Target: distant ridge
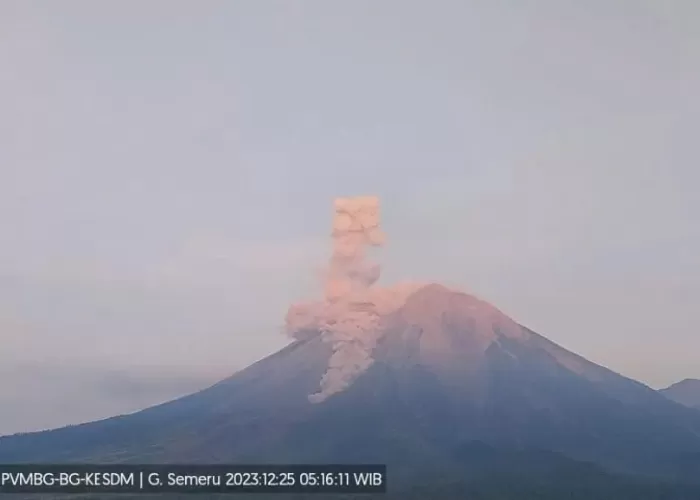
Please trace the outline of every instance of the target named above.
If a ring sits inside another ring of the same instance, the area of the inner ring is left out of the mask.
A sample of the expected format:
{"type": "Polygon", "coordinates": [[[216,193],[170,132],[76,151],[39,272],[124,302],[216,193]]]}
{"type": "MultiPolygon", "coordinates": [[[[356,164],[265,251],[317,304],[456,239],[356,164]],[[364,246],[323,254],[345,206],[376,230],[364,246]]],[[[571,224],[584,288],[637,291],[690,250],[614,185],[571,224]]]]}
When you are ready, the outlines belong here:
{"type": "Polygon", "coordinates": [[[700,380],[696,379],[686,379],[660,391],[663,395],[672,400],[689,407],[693,408],[700,409],[700,380]]]}

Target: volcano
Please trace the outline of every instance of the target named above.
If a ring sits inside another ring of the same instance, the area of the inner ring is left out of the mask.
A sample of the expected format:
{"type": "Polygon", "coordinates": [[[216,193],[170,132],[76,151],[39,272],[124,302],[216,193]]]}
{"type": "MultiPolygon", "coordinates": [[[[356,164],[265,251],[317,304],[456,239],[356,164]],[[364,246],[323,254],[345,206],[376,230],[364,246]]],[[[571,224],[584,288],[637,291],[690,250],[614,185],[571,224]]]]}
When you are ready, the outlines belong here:
{"type": "Polygon", "coordinates": [[[405,488],[434,486],[417,498],[478,498],[479,482],[487,481],[489,491],[518,483],[518,488],[495,497],[526,499],[528,491],[541,500],[543,488],[553,492],[552,498],[573,498],[571,491],[588,491],[586,498],[621,498],[621,490],[635,498],[688,498],[684,488],[700,478],[700,413],[671,400],[660,393],[568,351],[518,323],[484,300],[437,284],[372,287],[379,277],[379,267],[367,261],[366,247],[383,245],[384,237],[379,227],[379,202],[376,196],[336,199],[333,229],[333,252],[326,275],[324,300],[293,305],[287,316],[287,332],[293,340],[287,347],[203,391],[130,415],[55,430],[0,438],[0,463],[265,463],[382,463],[388,466],[390,486],[405,488]],[[629,477],[659,480],[663,486],[663,496],[644,496],[661,485],[636,482],[629,477]]]}
{"type": "Polygon", "coordinates": [[[322,331],[308,331],[282,350],[200,392],[134,414],[48,431],[0,438],[0,463],[54,462],[145,463],[387,463],[396,477],[409,482],[415,471],[459,477],[512,470],[553,470],[569,463],[605,472],[692,480],[697,475],[700,453],[700,415],[642,384],[619,375],[570,352],[508,318],[496,308],[472,296],[437,285],[426,285],[412,292],[401,306],[381,319],[381,332],[372,349],[372,363],[341,390],[320,401],[309,396],[317,393],[331,362],[335,348],[322,331]]]}

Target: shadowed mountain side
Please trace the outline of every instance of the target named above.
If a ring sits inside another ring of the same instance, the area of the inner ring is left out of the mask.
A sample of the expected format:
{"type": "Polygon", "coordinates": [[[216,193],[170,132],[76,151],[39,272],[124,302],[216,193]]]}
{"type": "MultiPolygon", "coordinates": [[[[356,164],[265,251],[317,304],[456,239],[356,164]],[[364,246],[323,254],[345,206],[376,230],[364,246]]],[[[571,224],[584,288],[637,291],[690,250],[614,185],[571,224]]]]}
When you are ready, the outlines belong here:
{"type": "MultiPolygon", "coordinates": [[[[165,462],[178,461],[181,455],[195,454],[199,448],[207,448],[210,434],[214,435],[213,442],[217,441],[217,433],[227,428],[235,428],[240,423],[242,433],[247,436],[263,437],[255,431],[259,427],[265,427],[284,414],[279,412],[308,408],[307,394],[316,389],[330,354],[328,346],[316,338],[294,343],[209,388],[188,396],[129,415],[119,416],[99,421],[47,431],[0,437],[0,462],[77,462],[97,459],[101,462],[129,462],[133,458],[150,463],[164,461],[166,449],[171,458],[165,462]]],[[[184,458],[187,463],[193,461],[194,457],[184,458]]],[[[197,461],[208,461],[204,456],[197,461]]]]}
{"type": "Polygon", "coordinates": [[[533,479],[569,463],[572,468],[592,466],[575,461],[590,461],[615,472],[694,480],[700,475],[700,414],[670,401],[652,389],[585,360],[510,320],[494,307],[468,295],[431,284],[412,294],[400,309],[383,318],[383,332],[372,352],[373,362],[348,388],[317,404],[309,402],[327,368],[334,346],[323,333],[310,331],[284,349],[204,391],[131,415],[52,431],[0,438],[0,463],[81,461],[149,463],[387,463],[397,484],[426,483],[431,478],[479,479],[528,469],[533,479]]]}

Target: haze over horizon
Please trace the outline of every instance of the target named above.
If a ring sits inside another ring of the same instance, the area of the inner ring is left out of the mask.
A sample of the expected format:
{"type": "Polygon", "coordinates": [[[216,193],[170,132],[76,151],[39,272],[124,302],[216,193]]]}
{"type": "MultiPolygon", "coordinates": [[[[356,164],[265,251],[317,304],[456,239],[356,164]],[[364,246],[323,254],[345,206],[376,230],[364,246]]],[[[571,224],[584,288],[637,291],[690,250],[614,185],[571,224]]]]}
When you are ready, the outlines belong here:
{"type": "Polygon", "coordinates": [[[334,5],[318,1],[245,3],[156,1],[138,5],[119,2],[10,2],[0,3],[0,100],[0,223],[7,234],[0,248],[0,434],[64,425],[133,410],[200,388],[247,365],[290,342],[282,332],[286,308],[297,300],[322,295],[315,273],[326,263],[334,197],[370,194],[380,196],[387,244],[380,254],[385,281],[417,280],[443,283],[484,298],[522,324],[593,361],[658,388],[700,374],[700,227],[697,223],[700,150],[695,138],[700,107],[700,32],[696,28],[700,4],[690,1],[543,2],[537,5],[517,2],[356,2],[334,5]]]}

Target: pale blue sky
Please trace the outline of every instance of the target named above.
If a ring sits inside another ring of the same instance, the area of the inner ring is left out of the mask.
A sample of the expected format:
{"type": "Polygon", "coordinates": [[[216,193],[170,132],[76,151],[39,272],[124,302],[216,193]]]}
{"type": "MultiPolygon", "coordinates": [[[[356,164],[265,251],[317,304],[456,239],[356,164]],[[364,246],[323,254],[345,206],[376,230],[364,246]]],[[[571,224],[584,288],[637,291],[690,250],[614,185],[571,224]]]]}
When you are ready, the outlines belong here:
{"type": "Polygon", "coordinates": [[[315,293],[315,273],[326,257],[332,198],[341,195],[379,194],[389,246],[382,253],[386,281],[408,278],[446,282],[482,296],[528,327],[593,360],[656,387],[687,377],[700,377],[700,145],[700,3],[694,0],[546,0],[414,1],[402,0],[96,1],[5,0],[0,3],[0,287],[0,433],[78,422],[138,408],[207,384],[281,347],[288,340],[279,332],[288,303],[315,293]]]}

